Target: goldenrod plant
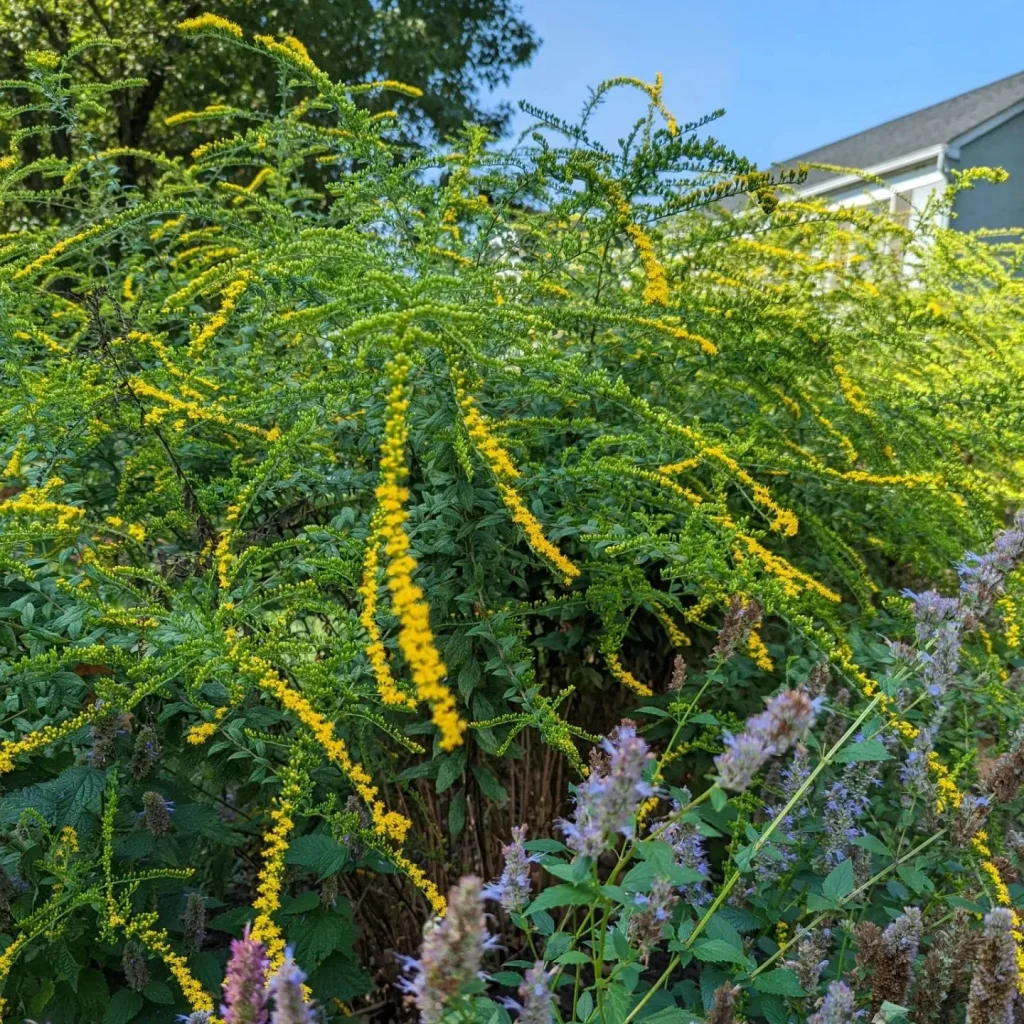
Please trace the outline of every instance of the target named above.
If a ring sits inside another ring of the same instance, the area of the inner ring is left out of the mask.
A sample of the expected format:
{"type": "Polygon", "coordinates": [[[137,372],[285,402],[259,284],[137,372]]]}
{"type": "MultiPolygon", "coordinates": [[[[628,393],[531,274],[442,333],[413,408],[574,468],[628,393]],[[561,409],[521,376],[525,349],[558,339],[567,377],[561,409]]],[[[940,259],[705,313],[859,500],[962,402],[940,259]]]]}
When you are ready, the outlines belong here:
{"type": "MultiPolygon", "coordinates": [[[[963,551],[984,551],[1022,499],[1018,236],[965,235],[943,226],[958,188],[995,187],[998,171],[963,174],[908,228],[866,208],[836,210],[795,196],[803,171],[766,174],[705,133],[714,117],[681,124],[664,106],[661,80],[612,79],[594,91],[576,125],[528,108],[537,123],[512,145],[469,123],[443,146],[411,146],[401,115],[364,97],[418,97],[420,88],[392,80],[335,83],[296,37],[251,33],[219,13],[178,22],[181,46],[230,48],[275,76],[280,107],[224,102],[167,114],[176,131],[203,128],[189,156],[107,144],[106,122],[131,79],[97,82],[84,72],[95,53],[116,61],[117,43],[102,37],[27,55],[24,77],[7,82],[0,189],[12,230],[0,239],[0,636],[5,717],[0,725],[4,1019],[126,1020],[217,1019],[229,936],[295,1006],[315,999],[331,1020],[374,989],[400,1014],[392,951],[411,954],[460,875],[495,875],[512,825],[549,835],[570,784],[580,806],[608,772],[598,740],[629,715],[646,722],[615,734],[644,755],[640,819],[723,839],[699,864],[711,908],[681,921],[656,987],[618,989],[623,973],[588,980],[607,954],[563,945],[578,994],[591,990],[591,1020],[633,1019],[725,984],[724,963],[758,972],[757,958],[782,956],[776,929],[805,922],[793,909],[855,854],[853,840],[806,853],[769,909],[746,886],[756,856],[789,862],[770,838],[845,764],[886,760],[918,766],[916,806],[939,822],[959,812],[983,758],[1016,757],[1021,587],[1016,554],[973,596],[942,606],[963,551]],[[763,698],[794,703],[799,743],[826,705],[839,730],[769,818],[751,799],[781,749],[755,722],[763,698]],[[589,138],[590,116],[610,88],[632,89],[646,111],[612,152],[589,138]],[[920,666],[897,673],[889,646],[916,629],[920,666]],[[964,658],[935,678],[936,647],[955,631],[964,658]],[[745,952],[689,960],[699,938],[736,944],[745,952]],[[26,161],[24,111],[38,137],[61,136],[26,161]]],[[[661,937],[650,920],[605,937],[619,906],[615,879],[637,850],[623,847],[609,876],[600,856],[639,823],[597,824],[589,839],[577,815],[578,840],[542,848],[546,869],[598,895],[596,942],[633,943],[647,961],[661,937]]],[[[822,911],[886,890],[880,910],[927,889],[914,817],[902,822],[868,850],[889,886],[845,887],[822,911]]],[[[980,886],[1011,911],[1016,895],[1000,868],[1008,838],[971,833],[980,886]]],[[[751,1020],[815,1011],[811,990],[771,992],[738,979],[721,1004],[759,992],[751,1020]]],[[[527,987],[568,978],[552,934],[527,987]]],[[[983,913],[982,891],[959,888],[956,899],[983,913]]],[[[664,911],[684,912],[659,881],[664,911]]]]}

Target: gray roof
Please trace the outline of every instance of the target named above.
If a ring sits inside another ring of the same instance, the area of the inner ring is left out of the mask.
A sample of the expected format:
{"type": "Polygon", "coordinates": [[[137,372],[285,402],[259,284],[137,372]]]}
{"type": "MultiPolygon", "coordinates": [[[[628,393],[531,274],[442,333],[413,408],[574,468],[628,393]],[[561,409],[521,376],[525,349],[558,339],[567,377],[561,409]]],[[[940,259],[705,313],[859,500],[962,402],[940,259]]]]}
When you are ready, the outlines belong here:
{"type": "MultiPolygon", "coordinates": [[[[865,169],[938,144],[948,143],[1008,109],[1024,99],[1024,71],[885,123],[875,127],[780,162],[777,166],[790,167],[802,163],[818,162],[865,169]]],[[[811,170],[808,175],[806,185],[818,184],[833,176],[830,172],[811,170]]]]}

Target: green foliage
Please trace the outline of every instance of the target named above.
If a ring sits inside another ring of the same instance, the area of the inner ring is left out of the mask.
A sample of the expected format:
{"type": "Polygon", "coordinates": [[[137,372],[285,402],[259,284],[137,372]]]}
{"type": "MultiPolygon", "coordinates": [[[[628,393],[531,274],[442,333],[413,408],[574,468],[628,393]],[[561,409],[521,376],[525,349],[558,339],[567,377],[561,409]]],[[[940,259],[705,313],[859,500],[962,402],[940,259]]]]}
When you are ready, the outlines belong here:
{"type": "MultiPolygon", "coordinates": [[[[334,79],[349,82],[395,79],[421,87],[425,95],[415,98],[366,93],[357,101],[375,114],[397,104],[410,139],[449,134],[471,119],[500,130],[507,120],[507,109],[486,110],[480,103],[480,93],[506,82],[510,71],[529,62],[538,42],[515,5],[503,0],[418,0],[400,4],[351,0],[277,4],[259,0],[226,0],[205,7],[212,13],[239,21],[247,33],[289,34],[303,40],[316,63],[334,79]]],[[[175,31],[175,24],[198,13],[198,6],[186,0],[103,3],[49,0],[32,5],[6,0],[0,6],[0,79],[26,79],[31,71],[36,50],[68,55],[89,39],[122,45],[91,50],[75,67],[78,83],[104,85],[131,78],[136,82],[115,95],[110,110],[96,118],[78,115],[103,148],[152,146],[169,154],[184,154],[196,145],[195,131],[165,125],[165,119],[183,109],[230,103],[242,119],[256,108],[276,108],[284,83],[272,62],[248,60],[243,51],[226,44],[194,48],[175,31]]],[[[20,111],[2,135],[27,164],[47,154],[69,158],[73,147],[50,107],[35,104],[30,89],[16,93],[20,111]]],[[[119,162],[122,181],[150,171],[145,163],[126,153],[119,162]]],[[[214,137],[224,126],[224,114],[210,128],[214,137]]],[[[39,172],[31,179],[34,187],[43,187],[45,177],[39,172]]]]}
{"type": "MultiPolygon", "coordinates": [[[[665,781],[693,783],[765,695],[828,659],[857,716],[870,698],[897,746],[911,743],[878,634],[906,634],[909,612],[892,590],[933,577],[948,584],[955,558],[986,543],[1021,490],[1017,249],[921,222],[912,232],[873,213],[774,200],[785,187],[703,133],[710,119],[678,126],[661,104],[660,85],[615,79],[596,92],[577,127],[537,112],[537,130],[512,151],[495,147],[487,129],[467,124],[452,145],[426,151],[407,142],[414,129],[382,111],[384,96],[414,93],[399,83],[340,86],[301,47],[203,15],[183,27],[190,61],[215,53],[278,84],[273,111],[232,83],[231,110],[185,112],[175,129],[235,125],[191,153],[132,152],[154,170],[141,188],[123,176],[123,149],[106,150],[132,66],[91,78],[89,62],[122,60],[112,43],[29,57],[6,116],[36,115],[43,157],[17,145],[0,169],[0,195],[11,210],[32,203],[36,225],[1,237],[0,610],[4,867],[17,882],[1,965],[11,1012],[92,1021],[96,1004],[138,1009],[119,966],[126,939],[144,945],[151,977],[137,1021],[212,1007],[229,936],[251,919],[274,960],[291,941],[318,998],[352,999],[383,980],[359,969],[357,955],[411,947],[441,883],[469,869],[488,874],[511,815],[545,833],[560,810],[563,779],[581,780],[590,744],[627,712],[642,715],[673,752],[665,781]],[[651,105],[614,154],[587,139],[588,115],[609,87],[637,87],[651,105]],[[181,913],[191,890],[213,911],[207,947],[185,959],[181,913]],[[750,191],[758,200],[729,215],[717,201],[750,191]],[[761,607],[765,625],[727,630],[761,607]]],[[[1004,745],[1017,715],[998,703],[1020,632],[1013,600],[990,623],[971,684],[938,747],[953,779],[971,764],[974,726],[1004,745]]],[[[699,817],[741,875],[769,844],[751,801],[712,787],[699,817]]],[[[690,939],[703,990],[755,956],[711,927],[690,939]]],[[[533,928],[553,941],[551,910],[592,900],[580,877],[547,889],[530,910],[533,928]]],[[[871,721],[867,736],[836,751],[837,764],[896,764],[871,721]]],[[[603,992],[613,1006],[628,1005],[640,973],[603,992]]],[[[795,997],[787,978],[765,975],[764,1000],[795,997]]],[[[809,894],[832,905],[850,897],[842,878],[809,894]]],[[[161,94],[187,106],[187,89],[161,94]]]]}

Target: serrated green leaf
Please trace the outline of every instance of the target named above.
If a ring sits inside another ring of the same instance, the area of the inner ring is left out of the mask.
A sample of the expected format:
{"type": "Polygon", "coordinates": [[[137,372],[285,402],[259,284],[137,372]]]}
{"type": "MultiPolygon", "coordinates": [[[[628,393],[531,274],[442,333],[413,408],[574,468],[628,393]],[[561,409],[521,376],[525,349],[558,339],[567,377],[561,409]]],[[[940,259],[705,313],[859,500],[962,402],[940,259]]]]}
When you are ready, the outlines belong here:
{"type": "Polygon", "coordinates": [[[695,957],[703,962],[720,963],[733,963],[745,967],[749,965],[749,959],[743,952],[722,939],[699,940],[691,949],[695,957]]]}
{"type": "Polygon", "coordinates": [[[102,1020],[102,1024],[126,1024],[137,1016],[144,1004],[143,998],[139,993],[126,989],[120,989],[109,999],[102,1020]]]}
{"type": "Polygon", "coordinates": [[[876,738],[870,738],[841,748],[834,757],[834,762],[842,764],[871,761],[883,761],[891,759],[892,756],[886,749],[880,740],[876,738]]]}
{"type": "Polygon", "coordinates": [[[595,896],[594,890],[588,886],[579,886],[567,884],[559,884],[543,890],[531,903],[524,913],[528,916],[533,916],[542,911],[561,906],[579,906],[588,904],[595,896]]]}
{"type": "Polygon", "coordinates": [[[853,862],[850,858],[846,858],[837,865],[829,874],[824,881],[822,887],[822,893],[825,898],[836,902],[840,901],[851,893],[855,887],[854,878],[853,862]]]}
{"type": "Polygon", "coordinates": [[[286,863],[305,868],[316,875],[320,880],[340,871],[348,861],[349,857],[347,849],[330,836],[323,833],[316,833],[295,838],[289,847],[285,859],[286,863]]]}
{"type": "Polygon", "coordinates": [[[767,994],[796,997],[808,995],[803,989],[795,972],[788,969],[774,969],[754,978],[752,984],[757,991],[767,994]]]}

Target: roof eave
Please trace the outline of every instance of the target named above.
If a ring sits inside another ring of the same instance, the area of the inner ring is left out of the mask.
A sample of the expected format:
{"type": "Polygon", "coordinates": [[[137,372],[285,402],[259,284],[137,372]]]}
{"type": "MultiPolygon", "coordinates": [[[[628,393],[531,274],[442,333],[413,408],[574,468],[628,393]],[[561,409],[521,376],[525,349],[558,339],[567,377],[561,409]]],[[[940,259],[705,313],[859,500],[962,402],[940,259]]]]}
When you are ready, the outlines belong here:
{"type": "Polygon", "coordinates": [[[865,168],[862,173],[837,176],[799,190],[797,195],[804,197],[822,195],[852,186],[864,180],[864,176],[882,177],[887,174],[934,160],[940,164],[945,156],[955,160],[960,156],[956,143],[939,143],[865,168]]]}

